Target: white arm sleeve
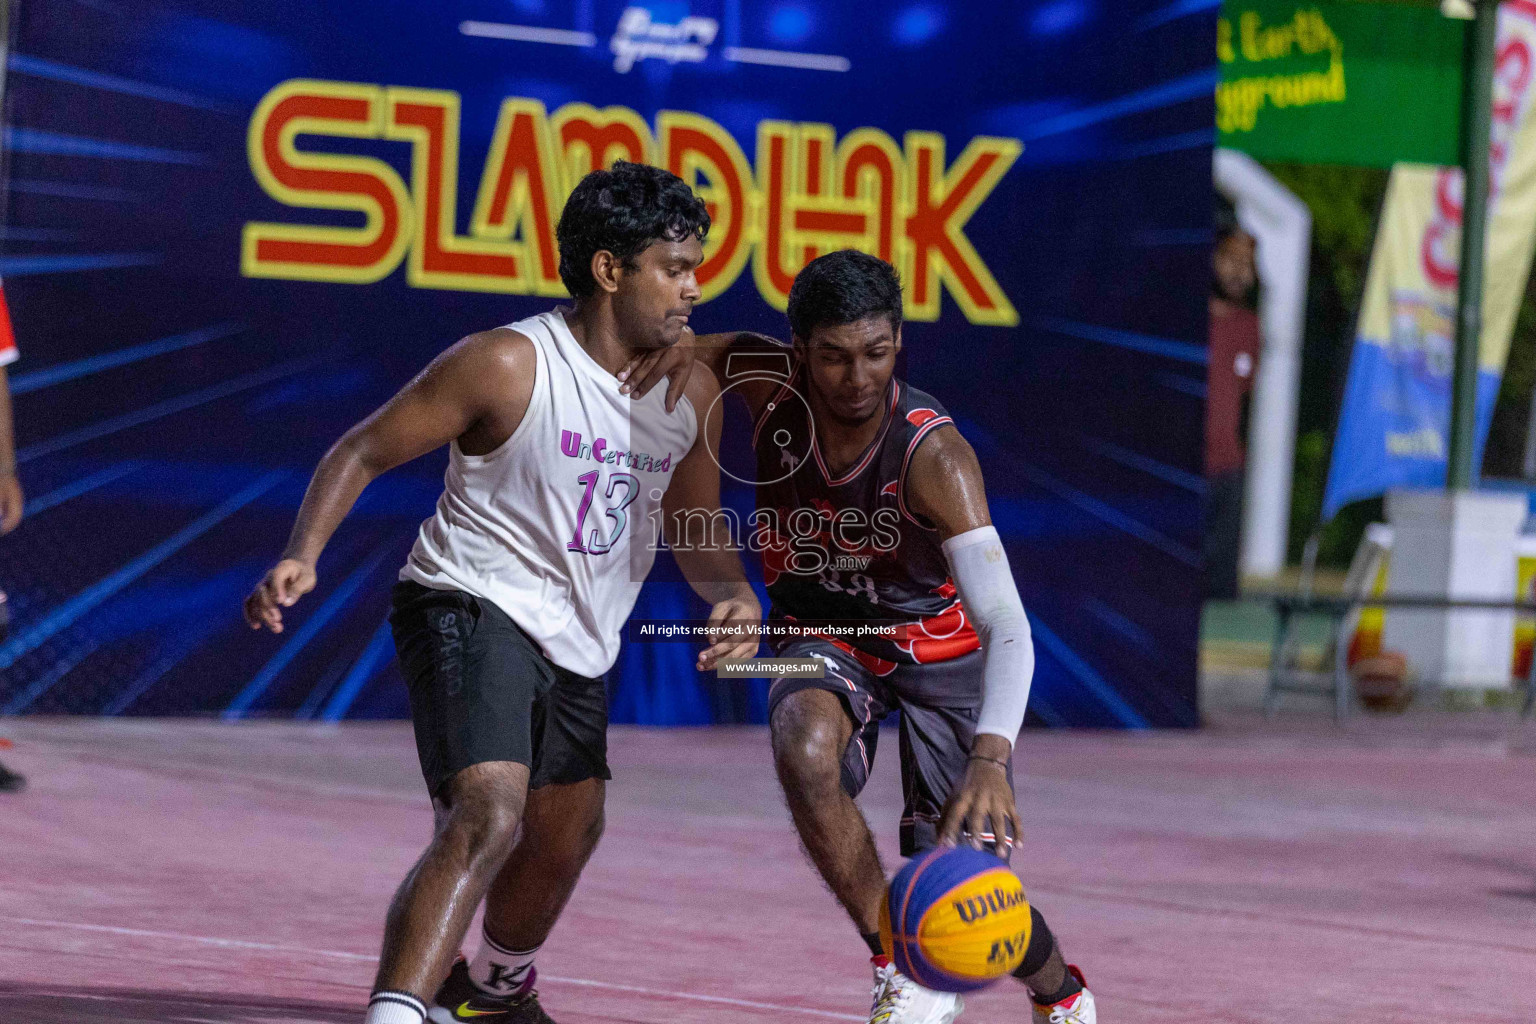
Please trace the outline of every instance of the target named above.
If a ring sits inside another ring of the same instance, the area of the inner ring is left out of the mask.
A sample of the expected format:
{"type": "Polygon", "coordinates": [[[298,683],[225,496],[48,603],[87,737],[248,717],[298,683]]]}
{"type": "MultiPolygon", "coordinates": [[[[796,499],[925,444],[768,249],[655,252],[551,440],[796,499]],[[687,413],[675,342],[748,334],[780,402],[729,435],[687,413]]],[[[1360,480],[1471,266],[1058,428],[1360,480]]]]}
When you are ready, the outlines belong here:
{"type": "Polygon", "coordinates": [[[942,546],[962,603],[981,640],[983,655],[983,700],[976,733],[999,735],[1014,743],[1024,720],[1035,661],[1030,627],[996,528],[989,525],[949,538],[942,546]]]}

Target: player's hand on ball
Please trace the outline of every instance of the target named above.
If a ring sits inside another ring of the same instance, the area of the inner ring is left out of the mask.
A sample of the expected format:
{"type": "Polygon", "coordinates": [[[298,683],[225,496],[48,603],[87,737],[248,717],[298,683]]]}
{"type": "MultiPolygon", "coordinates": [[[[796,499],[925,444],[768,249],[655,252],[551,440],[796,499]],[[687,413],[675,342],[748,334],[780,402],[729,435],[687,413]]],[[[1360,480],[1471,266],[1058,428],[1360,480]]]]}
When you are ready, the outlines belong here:
{"type": "Polygon", "coordinates": [[[967,833],[970,845],[979,850],[984,848],[984,834],[993,835],[994,850],[1000,858],[1007,861],[1020,833],[1018,816],[1013,794],[1004,765],[1011,752],[1011,747],[1005,739],[985,734],[978,737],[963,780],[948,802],[940,824],[940,842],[952,846],[960,843],[962,829],[967,833]]]}
{"type": "Polygon", "coordinates": [[[685,328],[681,339],[670,347],[652,350],[631,358],[620,370],[618,377],[621,383],[620,391],[638,400],[643,397],[665,377],[670,378],[665,403],[668,412],[672,412],[683,394],[691,373],[695,358],[694,334],[691,328],[685,328]]]}
{"type": "Polygon", "coordinates": [[[252,629],[268,628],[274,633],[283,632],[282,609],[291,606],[301,597],[315,587],[317,578],[313,565],[297,559],[283,559],[268,572],[247,598],[244,604],[245,617],[252,629]]]}
{"type": "Polygon", "coordinates": [[[759,627],[761,620],[761,608],[754,594],[748,592],[717,603],[712,607],[707,626],[713,643],[700,653],[697,664],[698,671],[710,671],[723,659],[745,659],[755,655],[759,646],[759,627]]]}

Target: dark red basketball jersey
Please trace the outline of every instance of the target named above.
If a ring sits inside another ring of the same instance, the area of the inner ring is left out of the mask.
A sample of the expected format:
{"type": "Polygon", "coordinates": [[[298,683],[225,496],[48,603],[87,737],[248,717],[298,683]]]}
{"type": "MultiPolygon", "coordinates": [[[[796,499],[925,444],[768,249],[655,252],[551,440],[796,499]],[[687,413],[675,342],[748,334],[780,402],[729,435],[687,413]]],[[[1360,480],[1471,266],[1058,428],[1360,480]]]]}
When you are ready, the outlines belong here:
{"type": "Polygon", "coordinates": [[[858,460],[835,477],[827,468],[816,435],[806,393],[804,364],[797,359],[790,375],[758,416],[753,439],[758,471],[757,503],[775,537],[763,551],[765,578],[771,602],[770,618],[810,621],[873,620],[908,622],[907,639],[853,638],[838,643],[873,671],[886,675],[899,663],[920,664],[949,660],[977,649],[980,642],[959,600],[936,529],[907,508],[907,475],[915,452],[926,437],[952,420],[935,399],[893,377],[888,388],[879,433],[858,460]]]}

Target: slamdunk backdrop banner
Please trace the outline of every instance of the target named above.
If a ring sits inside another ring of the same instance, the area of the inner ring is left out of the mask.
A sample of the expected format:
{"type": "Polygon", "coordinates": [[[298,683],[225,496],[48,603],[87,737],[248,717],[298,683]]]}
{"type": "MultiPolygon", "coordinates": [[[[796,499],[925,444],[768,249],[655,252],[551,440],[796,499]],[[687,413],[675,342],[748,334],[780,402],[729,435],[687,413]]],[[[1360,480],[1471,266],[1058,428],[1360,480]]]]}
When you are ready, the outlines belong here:
{"type": "MultiPolygon", "coordinates": [[[[1462,172],[1457,168],[1399,163],[1391,172],[1368,275],[1323,505],[1325,519],[1353,500],[1380,495],[1391,487],[1441,487],[1446,480],[1462,213],[1462,172]]],[[[1473,466],[1480,466],[1515,322],[1536,245],[1536,65],[1536,1],[1508,0],[1500,9],[1497,31],[1491,140],[1492,199],[1488,223],[1482,329],[1476,387],[1476,443],[1473,466]]]]}
{"type": "MultiPolygon", "coordinates": [[[[0,649],[0,712],[326,718],[403,716],[407,704],[384,621],[389,587],[441,485],[442,453],[389,473],[367,491],[319,564],[320,583],[279,636],[252,633],[239,619],[240,600],[280,551],[311,470],[330,443],[457,337],[545,310],[562,299],[552,226],[579,175],[619,157],[668,166],[698,188],[713,213],[695,329],[788,332],[781,312],[793,274],[814,254],[853,245],[895,262],[906,285],[904,375],[943,401],[978,452],[1033,626],[1039,664],[1030,708],[1036,725],[1193,725],[1201,563],[1202,434],[1216,12],[1181,3],[826,4],[734,1],[641,4],[531,0],[418,3],[22,0],[15,20],[6,83],[7,214],[1,267],[22,357],[10,369],[29,518],[0,545],[0,584],[11,596],[13,635],[0,649]]],[[[610,678],[615,722],[763,721],[766,686],[695,675],[693,645],[631,642],[610,678]]],[[[701,618],[704,613],[664,555],[635,613],[646,620],[701,618]]],[[[753,495],[727,480],[727,501],[746,513],[753,495]]]]}

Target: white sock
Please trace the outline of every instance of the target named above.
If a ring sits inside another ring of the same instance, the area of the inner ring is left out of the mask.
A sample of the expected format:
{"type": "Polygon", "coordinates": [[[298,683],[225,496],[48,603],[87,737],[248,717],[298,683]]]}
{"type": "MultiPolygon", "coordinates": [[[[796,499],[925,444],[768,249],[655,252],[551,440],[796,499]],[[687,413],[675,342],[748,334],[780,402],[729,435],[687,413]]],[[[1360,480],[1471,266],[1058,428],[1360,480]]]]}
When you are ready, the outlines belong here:
{"type": "Polygon", "coordinates": [[[486,931],[482,930],[482,944],[469,966],[469,978],[480,989],[490,995],[503,996],[509,995],[518,989],[527,978],[539,946],[523,951],[511,950],[496,943],[486,931]]]}
{"type": "Polygon", "coordinates": [[[387,990],[374,993],[370,999],[365,1024],[425,1024],[427,1009],[421,1000],[415,996],[405,992],[387,990]]]}

